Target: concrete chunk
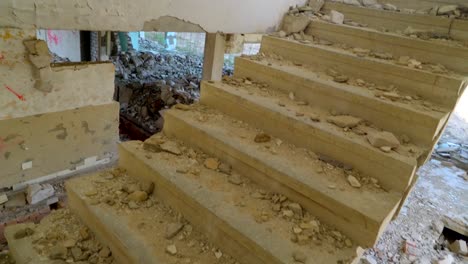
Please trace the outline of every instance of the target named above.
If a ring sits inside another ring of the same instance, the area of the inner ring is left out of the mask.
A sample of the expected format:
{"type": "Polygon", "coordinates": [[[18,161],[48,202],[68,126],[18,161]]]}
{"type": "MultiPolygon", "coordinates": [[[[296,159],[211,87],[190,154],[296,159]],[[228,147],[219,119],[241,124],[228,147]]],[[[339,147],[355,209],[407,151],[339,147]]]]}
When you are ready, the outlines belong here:
{"type": "Polygon", "coordinates": [[[55,194],[55,191],[52,185],[48,184],[41,185],[39,184],[33,184],[28,186],[27,191],[27,200],[29,204],[36,204],[49,198],[55,194]]]}
{"type": "Polygon", "coordinates": [[[310,18],[306,16],[301,15],[297,16],[291,15],[287,15],[284,17],[282,30],[288,35],[294,33],[298,33],[305,30],[309,24],[310,22],[310,18]]]}
{"type": "Polygon", "coordinates": [[[344,15],[338,11],[332,10],[330,12],[330,20],[332,23],[339,24],[343,24],[344,20],[344,15]]]}

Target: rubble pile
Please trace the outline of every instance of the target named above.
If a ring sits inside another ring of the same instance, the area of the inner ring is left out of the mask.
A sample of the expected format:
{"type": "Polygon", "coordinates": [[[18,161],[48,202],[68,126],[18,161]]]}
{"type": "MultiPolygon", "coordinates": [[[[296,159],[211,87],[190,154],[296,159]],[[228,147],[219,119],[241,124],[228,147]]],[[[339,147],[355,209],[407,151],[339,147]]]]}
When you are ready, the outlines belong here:
{"type": "MultiPolygon", "coordinates": [[[[201,56],[165,51],[158,43],[143,40],[147,48],[154,48],[161,52],[143,52],[135,51],[123,52],[112,58],[116,69],[116,98],[121,104],[121,113],[125,116],[138,124],[145,130],[153,134],[161,130],[163,122],[161,115],[161,110],[167,109],[176,104],[191,104],[198,100],[200,93],[200,83],[202,75],[203,61],[203,57],[201,56]]],[[[233,69],[225,64],[223,75],[232,75],[233,69]]]]}

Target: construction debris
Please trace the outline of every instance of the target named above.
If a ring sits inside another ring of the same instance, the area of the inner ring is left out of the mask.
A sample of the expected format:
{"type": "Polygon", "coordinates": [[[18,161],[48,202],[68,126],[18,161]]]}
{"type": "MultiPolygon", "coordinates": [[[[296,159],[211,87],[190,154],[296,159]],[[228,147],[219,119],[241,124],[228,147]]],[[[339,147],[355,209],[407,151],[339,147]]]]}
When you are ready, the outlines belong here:
{"type": "Polygon", "coordinates": [[[47,199],[51,197],[55,194],[55,191],[52,185],[48,184],[41,184],[43,185],[37,184],[33,184],[28,186],[27,191],[27,200],[29,204],[36,204],[47,199]]]}

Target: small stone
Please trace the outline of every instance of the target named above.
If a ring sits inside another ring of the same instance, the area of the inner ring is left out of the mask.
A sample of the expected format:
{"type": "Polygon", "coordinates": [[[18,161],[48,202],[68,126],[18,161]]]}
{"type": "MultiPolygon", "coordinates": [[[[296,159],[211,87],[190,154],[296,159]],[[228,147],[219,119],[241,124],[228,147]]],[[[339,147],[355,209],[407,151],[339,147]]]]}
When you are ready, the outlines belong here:
{"type": "Polygon", "coordinates": [[[84,227],[80,229],[79,232],[81,240],[85,241],[89,239],[90,239],[90,234],[88,228],[84,227]]]}
{"type": "Polygon", "coordinates": [[[302,233],[303,229],[302,231],[302,228],[298,227],[293,227],[293,233],[298,234],[302,233]]]}
{"type": "Polygon", "coordinates": [[[301,205],[297,203],[292,203],[288,204],[288,209],[289,209],[294,212],[294,214],[298,215],[298,216],[302,217],[303,213],[301,205]]]}
{"type": "Polygon", "coordinates": [[[341,83],[346,83],[349,79],[349,77],[345,75],[340,74],[336,76],[332,79],[336,82],[341,83]]]}
{"type": "Polygon", "coordinates": [[[294,101],[295,99],[295,94],[292,92],[289,93],[289,98],[294,101]]]}
{"type": "Polygon", "coordinates": [[[220,172],[225,174],[230,175],[232,170],[232,169],[231,165],[230,165],[226,163],[221,163],[218,168],[220,172]]]}
{"type": "Polygon", "coordinates": [[[162,149],[160,150],[176,155],[181,155],[182,153],[182,152],[178,146],[179,145],[175,142],[171,141],[167,141],[163,143],[158,146],[162,149]]]}
{"type": "Polygon", "coordinates": [[[290,218],[292,218],[294,216],[294,212],[291,210],[283,210],[282,213],[283,217],[290,218]]]}
{"type": "Polygon", "coordinates": [[[468,255],[468,250],[466,241],[462,240],[457,240],[455,241],[449,245],[449,249],[453,252],[457,254],[464,255],[468,255]]]}
{"type": "Polygon", "coordinates": [[[91,189],[93,190],[89,190],[85,192],[85,195],[88,196],[88,197],[97,195],[98,193],[96,189],[91,189]]]}
{"type": "Polygon", "coordinates": [[[149,195],[151,195],[153,193],[155,186],[153,182],[149,181],[141,181],[139,185],[140,185],[140,190],[141,190],[145,192],[149,195]]]}
{"type": "Polygon", "coordinates": [[[241,175],[235,174],[228,176],[228,182],[229,182],[235,185],[241,185],[243,182],[240,176],[241,175]]]}
{"type": "Polygon", "coordinates": [[[282,31],[283,31],[288,35],[295,33],[298,33],[305,30],[311,21],[310,18],[304,15],[297,15],[299,16],[291,15],[286,15],[283,20],[283,24],[282,31]]]}
{"type": "Polygon", "coordinates": [[[219,166],[219,161],[217,159],[213,158],[207,158],[204,162],[204,166],[209,169],[213,170],[217,170],[219,166]]]}
{"type": "Polygon", "coordinates": [[[102,258],[106,258],[110,256],[111,255],[111,251],[110,251],[109,247],[106,246],[102,248],[99,252],[99,256],[102,258]]]}
{"type": "Polygon", "coordinates": [[[458,9],[458,5],[444,5],[446,6],[441,6],[437,11],[437,15],[448,15],[453,13],[458,9]]]}
{"type": "Polygon", "coordinates": [[[361,186],[361,184],[358,179],[351,175],[348,175],[347,179],[350,185],[355,188],[360,188],[361,186]]]}
{"type": "Polygon", "coordinates": [[[137,203],[133,201],[131,201],[128,203],[128,207],[131,209],[138,209],[139,207],[137,203]]]}
{"type": "Polygon", "coordinates": [[[319,115],[314,113],[310,113],[309,116],[310,120],[314,122],[320,122],[320,117],[319,115]]]}
{"type": "Polygon", "coordinates": [[[260,133],[255,136],[254,141],[257,143],[263,143],[270,142],[271,140],[271,136],[267,135],[269,134],[264,133],[260,133]]]}
{"type": "Polygon", "coordinates": [[[339,127],[344,128],[353,128],[359,125],[362,121],[362,119],[355,117],[347,115],[339,115],[335,116],[331,116],[327,117],[327,121],[339,127]]]}
{"type": "Polygon", "coordinates": [[[392,148],[388,146],[384,146],[380,147],[380,150],[386,153],[390,153],[392,150],[392,148]]]}
{"type": "Polygon", "coordinates": [[[344,20],[344,15],[338,11],[332,10],[330,12],[330,20],[332,23],[339,24],[343,24],[344,20]]]}
{"type": "Polygon", "coordinates": [[[142,191],[136,191],[134,192],[128,196],[128,199],[131,201],[138,202],[142,202],[147,200],[148,198],[148,194],[146,192],[142,191]]]}
{"type": "Polygon", "coordinates": [[[387,3],[383,5],[383,9],[389,11],[397,11],[398,9],[396,6],[388,3],[387,3]]]}
{"type": "Polygon", "coordinates": [[[298,251],[294,251],[292,255],[292,256],[294,260],[294,261],[302,263],[306,263],[307,259],[307,256],[302,252],[298,251]]]}
{"type": "Polygon", "coordinates": [[[377,132],[379,131],[374,131],[372,132],[368,132],[367,137],[369,143],[375,147],[379,148],[382,147],[387,147],[396,148],[400,146],[400,142],[399,141],[392,133],[385,131],[377,132]]]}
{"type": "Polygon", "coordinates": [[[364,264],[377,264],[377,262],[372,256],[368,255],[363,258],[361,258],[361,263],[364,264]]]}
{"type": "Polygon", "coordinates": [[[173,256],[177,254],[177,249],[175,245],[173,244],[170,245],[166,247],[166,252],[171,255],[173,256]]]}
{"type": "Polygon", "coordinates": [[[325,2],[324,0],[310,0],[308,5],[311,9],[311,11],[315,12],[319,12],[322,8],[325,2]]]}
{"type": "Polygon", "coordinates": [[[34,230],[28,227],[27,228],[21,229],[17,231],[14,235],[15,240],[16,239],[20,239],[31,236],[33,233],[34,235],[34,230]]]}
{"type": "Polygon", "coordinates": [[[167,239],[171,239],[175,237],[184,227],[184,224],[180,223],[171,223],[167,225],[166,230],[165,238],[167,239]]]}
{"type": "Polygon", "coordinates": [[[371,50],[359,48],[353,48],[352,52],[356,54],[357,56],[362,57],[369,55],[370,51],[371,50]]]}
{"type": "Polygon", "coordinates": [[[72,256],[75,261],[79,261],[82,260],[83,256],[83,252],[81,248],[77,247],[72,247],[70,251],[72,256]]]}
{"type": "Polygon", "coordinates": [[[49,258],[53,260],[57,260],[60,259],[65,260],[67,256],[68,250],[62,245],[57,245],[50,248],[49,258]]]}
{"type": "Polygon", "coordinates": [[[214,252],[215,257],[218,259],[220,259],[223,255],[223,253],[219,250],[218,250],[214,252]]]}

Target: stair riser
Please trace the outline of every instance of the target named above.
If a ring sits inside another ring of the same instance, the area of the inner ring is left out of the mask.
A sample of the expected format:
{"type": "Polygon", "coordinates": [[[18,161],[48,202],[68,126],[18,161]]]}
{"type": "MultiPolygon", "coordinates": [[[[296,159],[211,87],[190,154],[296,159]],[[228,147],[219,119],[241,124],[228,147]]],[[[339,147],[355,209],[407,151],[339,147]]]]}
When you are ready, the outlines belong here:
{"type": "Polygon", "coordinates": [[[350,165],[359,170],[365,172],[379,180],[383,186],[390,189],[403,192],[408,186],[410,182],[410,178],[403,178],[395,179],[396,176],[403,177],[411,177],[415,169],[415,164],[411,165],[406,162],[396,159],[376,149],[351,140],[347,138],[337,137],[337,136],[305,124],[292,116],[287,116],[278,112],[274,112],[256,103],[241,97],[233,95],[211,85],[204,83],[202,90],[201,103],[217,109],[224,113],[268,132],[268,133],[301,147],[305,147],[317,153],[323,154],[350,165]]]}
{"type": "Polygon", "coordinates": [[[335,52],[321,48],[316,48],[289,41],[273,38],[263,37],[261,51],[267,54],[276,54],[293,61],[308,65],[312,65],[318,69],[324,71],[330,68],[333,68],[344,74],[386,86],[393,85],[403,92],[418,95],[440,105],[448,107],[453,107],[461,90],[464,80],[434,74],[389,63],[375,61],[339,52],[335,52]]]}
{"type": "Polygon", "coordinates": [[[378,127],[394,133],[399,136],[405,134],[409,136],[413,142],[428,146],[432,146],[435,136],[441,128],[441,123],[445,120],[436,120],[427,116],[401,108],[377,99],[359,96],[354,93],[348,92],[344,86],[331,82],[317,81],[296,76],[287,73],[264,65],[243,59],[237,59],[235,69],[235,77],[249,77],[253,80],[258,82],[267,83],[270,88],[279,90],[288,93],[292,91],[295,93],[296,97],[308,102],[310,104],[324,109],[331,110],[356,116],[370,121],[378,127]]]}
{"type": "Polygon", "coordinates": [[[396,56],[409,56],[422,62],[435,64],[439,63],[454,71],[461,73],[468,73],[468,65],[466,62],[468,59],[468,48],[453,47],[433,42],[420,40],[402,36],[384,34],[379,32],[347,26],[342,26],[320,22],[312,22],[306,30],[306,34],[315,36],[332,42],[348,44],[353,47],[366,48],[378,52],[388,52],[396,56]]]}
{"type": "Polygon", "coordinates": [[[255,157],[249,156],[239,151],[233,146],[228,145],[210,136],[200,129],[190,125],[167,112],[165,116],[166,121],[164,131],[166,135],[180,139],[190,146],[198,148],[211,155],[222,158],[222,160],[230,164],[241,174],[249,177],[256,182],[275,192],[281,193],[287,196],[291,199],[300,203],[308,210],[325,222],[336,227],[341,231],[362,245],[373,245],[381,223],[375,222],[361,214],[319,193],[296,181],[276,170],[258,161],[255,157]]]}
{"type": "MultiPolygon", "coordinates": [[[[161,175],[144,163],[140,157],[136,157],[133,153],[127,150],[124,146],[120,145],[119,150],[120,157],[119,162],[120,167],[126,169],[129,175],[140,179],[154,182],[156,187],[155,193],[157,197],[176,210],[182,213],[187,220],[192,224],[204,232],[211,241],[221,246],[222,251],[226,252],[243,263],[282,263],[234,228],[226,223],[215,214],[202,204],[180,189],[168,179],[161,175]]],[[[166,127],[172,127],[170,118],[166,120],[166,127]]],[[[186,129],[184,133],[189,134],[186,129]]]]}

